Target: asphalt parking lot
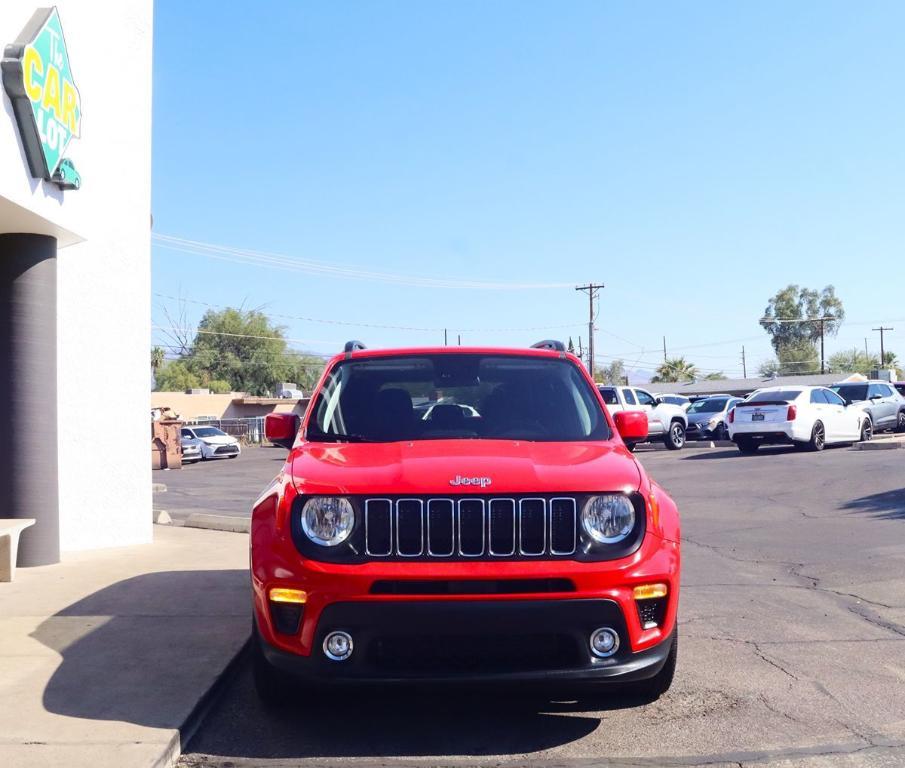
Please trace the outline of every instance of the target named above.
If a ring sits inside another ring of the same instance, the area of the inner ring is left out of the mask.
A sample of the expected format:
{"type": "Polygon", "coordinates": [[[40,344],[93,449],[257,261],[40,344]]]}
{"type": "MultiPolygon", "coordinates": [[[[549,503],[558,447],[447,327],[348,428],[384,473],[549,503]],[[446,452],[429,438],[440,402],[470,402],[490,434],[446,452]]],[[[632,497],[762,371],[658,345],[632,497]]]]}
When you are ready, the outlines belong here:
{"type": "Polygon", "coordinates": [[[166,510],[175,522],[182,522],[192,513],[212,514],[245,517],[249,517],[252,502],[278,472],[286,457],[286,450],[281,448],[252,446],[244,448],[242,453],[234,459],[217,459],[197,462],[186,465],[181,470],[157,471],[153,473],[153,481],[167,486],[166,493],[154,493],[154,510],[166,510]]]}
{"type": "MultiPolygon", "coordinates": [[[[857,451],[837,447],[818,454],[771,448],[753,456],[718,449],[638,452],[646,468],[676,498],[683,516],[683,589],[681,601],[679,666],[673,688],[656,703],[644,705],[616,696],[559,701],[463,691],[454,696],[439,692],[385,691],[326,699],[300,694],[300,706],[276,713],[262,710],[254,694],[248,669],[244,667],[227,685],[182,757],[181,766],[302,766],[353,763],[359,765],[436,765],[657,766],[662,765],[905,766],[905,451],[857,451]]],[[[262,472],[254,488],[264,485],[277,463],[241,458],[213,471],[204,481],[222,485],[220,500],[238,496],[239,467],[262,472]]],[[[200,465],[179,476],[189,478],[209,468],[200,465]]]]}

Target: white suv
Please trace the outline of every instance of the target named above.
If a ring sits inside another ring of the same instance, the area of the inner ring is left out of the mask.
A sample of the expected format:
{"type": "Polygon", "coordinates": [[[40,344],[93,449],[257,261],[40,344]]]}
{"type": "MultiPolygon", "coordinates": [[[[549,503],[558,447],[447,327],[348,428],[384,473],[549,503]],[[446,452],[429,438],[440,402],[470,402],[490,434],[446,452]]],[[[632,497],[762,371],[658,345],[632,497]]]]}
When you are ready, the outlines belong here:
{"type": "Polygon", "coordinates": [[[878,381],[846,382],[835,383],[831,388],[848,404],[857,403],[870,417],[873,431],[894,430],[901,432],[905,431],[905,399],[888,382],[878,381]]]}
{"type": "Polygon", "coordinates": [[[847,405],[839,395],[825,387],[801,386],[797,387],[774,387],[757,390],[744,401],[733,408],[727,417],[729,436],[742,453],[754,453],[763,444],[792,444],[799,448],[809,448],[820,452],[826,444],[848,443],[870,438],[870,419],[860,405],[847,405]]]}

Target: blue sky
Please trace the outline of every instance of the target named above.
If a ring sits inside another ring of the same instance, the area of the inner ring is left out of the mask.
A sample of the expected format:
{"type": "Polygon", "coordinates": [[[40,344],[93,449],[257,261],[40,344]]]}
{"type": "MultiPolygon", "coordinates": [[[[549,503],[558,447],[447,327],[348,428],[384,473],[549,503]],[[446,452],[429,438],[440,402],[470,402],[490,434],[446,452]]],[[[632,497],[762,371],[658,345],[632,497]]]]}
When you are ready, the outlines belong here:
{"type": "MultiPolygon", "coordinates": [[[[603,283],[597,337],[598,361],[619,355],[634,369],[653,369],[662,357],[662,340],[703,369],[741,375],[740,348],[746,346],[749,374],[772,350],[757,321],[771,295],[786,284],[835,285],[850,318],[826,349],[879,347],[874,325],[894,325],[886,346],[905,356],[902,241],[905,228],[905,46],[905,4],[832,2],[491,2],[297,2],[242,4],[157,0],[155,10],[153,214],[157,234],[366,271],[471,282],[551,284],[603,283]]],[[[544,337],[587,337],[587,301],[570,287],[507,290],[417,286],[290,270],[172,250],[157,242],[153,254],[153,291],[211,304],[261,307],[278,316],[300,348],[331,353],[352,337],[374,346],[442,343],[441,331],[346,326],[311,320],[434,329],[467,328],[462,342],[523,346],[544,337]]],[[[162,306],[177,302],[154,296],[154,324],[166,325],[162,306]]],[[[189,303],[188,320],[198,320],[205,307],[189,303]]]]}

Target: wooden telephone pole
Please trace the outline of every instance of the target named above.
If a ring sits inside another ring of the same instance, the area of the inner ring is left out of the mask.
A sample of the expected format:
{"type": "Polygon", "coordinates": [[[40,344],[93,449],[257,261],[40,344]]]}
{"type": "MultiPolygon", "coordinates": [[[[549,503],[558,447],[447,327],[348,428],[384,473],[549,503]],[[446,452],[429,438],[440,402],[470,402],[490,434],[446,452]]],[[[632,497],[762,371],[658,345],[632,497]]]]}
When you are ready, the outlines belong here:
{"type": "Polygon", "coordinates": [[[586,285],[577,286],[575,290],[587,293],[589,300],[589,321],[588,325],[589,329],[588,348],[588,369],[593,379],[594,375],[594,301],[597,297],[600,289],[604,287],[604,284],[596,284],[590,283],[586,285]]]}

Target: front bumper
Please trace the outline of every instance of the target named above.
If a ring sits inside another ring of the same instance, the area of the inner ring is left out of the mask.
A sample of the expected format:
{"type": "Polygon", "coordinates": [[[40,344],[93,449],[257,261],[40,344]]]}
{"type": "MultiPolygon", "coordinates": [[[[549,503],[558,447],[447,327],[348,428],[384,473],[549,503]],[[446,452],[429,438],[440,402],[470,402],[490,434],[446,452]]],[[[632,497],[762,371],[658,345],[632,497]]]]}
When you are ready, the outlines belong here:
{"type": "Polygon", "coordinates": [[[451,683],[626,683],[649,679],[662,669],[673,643],[673,632],[645,650],[633,652],[624,615],[617,601],[607,599],[403,601],[391,602],[359,601],[330,603],[321,613],[310,657],[275,648],[257,633],[266,661],[286,674],[315,683],[451,683]],[[331,661],[321,650],[326,634],[336,630],[348,632],[354,640],[353,654],[345,661],[331,661]],[[612,627],[620,637],[619,649],[610,658],[598,658],[590,652],[589,635],[599,627],[612,627]]]}

